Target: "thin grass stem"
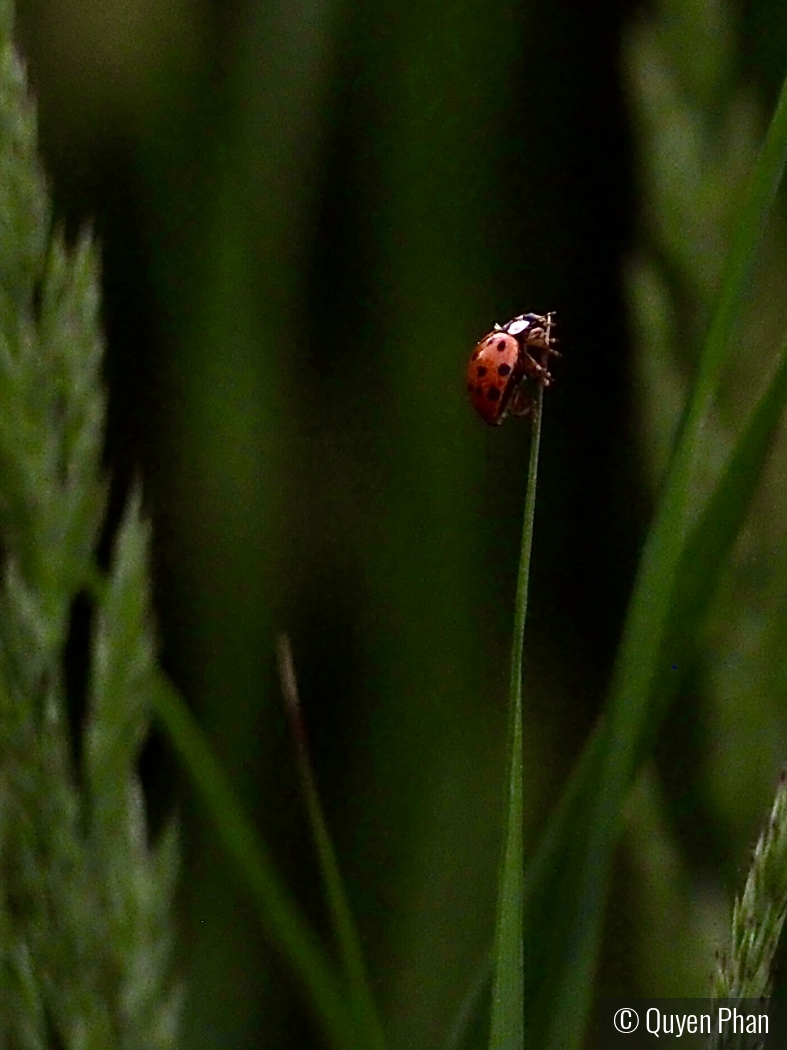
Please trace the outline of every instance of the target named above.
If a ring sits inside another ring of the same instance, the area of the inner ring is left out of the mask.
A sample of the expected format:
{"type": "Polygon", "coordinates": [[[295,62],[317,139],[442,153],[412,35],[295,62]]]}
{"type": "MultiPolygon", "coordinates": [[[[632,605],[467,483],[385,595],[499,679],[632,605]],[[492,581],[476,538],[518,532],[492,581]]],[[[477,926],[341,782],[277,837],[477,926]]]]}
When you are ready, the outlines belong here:
{"type": "Polygon", "coordinates": [[[370,1050],[383,1050],[385,1043],[383,1029],[370,988],[359,936],[352,914],[321,803],[309,751],[307,732],[300,700],[290,641],[287,635],[282,634],[276,639],[280,680],[295,749],[298,773],[318,856],[329,915],[338,948],[353,1011],[370,1050]]]}
{"type": "Polygon", "coordinates": [[[267,850],[236,796],[224,771],[211,750],[203,733],[183,700],[163,673],[157,673],[153,691],[154,708],[208,809],[228,854],[232,857],[256,907],[266,931],[280,950],[303,985],[315,1014],[334,1050],[357,1050],[359,1043],[357,1025],[347,1006],[345,997],[322,945],[287,888],[276,872],[267,850]]]}
{"type": "Polygon", "coordinates": [[[519,1050],[524,1044],[523,876],[524,864],[523,823],[523,755],[522,696],[523,651],[534,521],[543,401],[543,388],[539,386],[533,418],[530,458],[516,596],[509,699],[509,771],[505,826],[505,841],[498,900],[495,939],[489,1050],[519,1050]]]}

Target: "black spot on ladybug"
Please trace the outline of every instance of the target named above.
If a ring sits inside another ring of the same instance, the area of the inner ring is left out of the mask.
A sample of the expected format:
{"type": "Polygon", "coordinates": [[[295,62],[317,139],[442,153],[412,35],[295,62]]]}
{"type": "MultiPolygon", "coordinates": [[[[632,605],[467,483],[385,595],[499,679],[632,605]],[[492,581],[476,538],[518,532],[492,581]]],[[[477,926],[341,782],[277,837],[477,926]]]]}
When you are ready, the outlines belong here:
{"type": "Polygon", "coordinates": [[[481,386],[476,386],[475,388],[475,392],[476,396],[481,396],[483,391],[481,386]]]}
{"type": "Polygon", "coordinates": [[[510,373],[511,369],[510,365],[504,363],[499,366],[498,367],[497,371],[500,376],[506,376],[510,373]]]}
{"type": "Polygon", "coordinates": [[[477,376],[480,378],[484,377],[487,373],[487,368],[482,365],[477,367],[477,376]]]}
{"type": "Polygon", "coordinates": [[[501,339],[499,343],[497,345],[497,349],[500,350],[505,350],[506,346],[506,342],[505,339],[501,339]]]}
{"type": "Polygon", "coordinates": [[[499,400],[500,396],[500,391],[495,387],[490,387],[487,392],[487,399],[494,402],[499,400]]]}

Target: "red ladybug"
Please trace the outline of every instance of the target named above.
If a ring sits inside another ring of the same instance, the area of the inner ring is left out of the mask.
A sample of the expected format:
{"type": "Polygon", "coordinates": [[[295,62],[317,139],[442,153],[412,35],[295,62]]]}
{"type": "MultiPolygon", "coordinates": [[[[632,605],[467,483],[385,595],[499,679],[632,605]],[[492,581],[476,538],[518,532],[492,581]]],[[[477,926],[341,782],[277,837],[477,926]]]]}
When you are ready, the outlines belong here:
{"type": "Polygon", "coordinates": [[[467,375],[467,388],[473,405],[484,420],[491,425],[499,425],[508,414],[525,416],[531,413],[535,403],[534,397],[524,384],[528,378],[537,381],[545,388],[551,384],[552,377],[546,367],[549,356],[560,356],[554,346],[556,341],[551,332],[555,324],[553,312],[546,315],[527,314],[516,317],[503,326],[495,325],[494,329],[480,340],[470,357],[467,375]]]}

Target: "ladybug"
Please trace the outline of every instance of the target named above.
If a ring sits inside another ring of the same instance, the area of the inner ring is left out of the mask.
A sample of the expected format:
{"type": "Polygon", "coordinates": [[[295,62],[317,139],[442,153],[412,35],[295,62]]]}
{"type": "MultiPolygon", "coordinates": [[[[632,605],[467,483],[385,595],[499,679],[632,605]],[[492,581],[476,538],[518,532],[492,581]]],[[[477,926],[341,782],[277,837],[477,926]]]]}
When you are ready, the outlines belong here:
{"type": "Polygon", "coordinates": [[[549,356],[561,356],[554,347],[556,341],[551,332],[555,325],[554,314],[540,315],[530,313],[517,316],[503,326],[495,324],[494,329],[482,338],[472,352],[467,370],[467,388],[473,405],[485,422],[494,426],[499,425],[508,414],[528,416],[534,408],[535,398],[525,384],[528,379],[539,382],[546,389],[553,380],[546,366],[549,356]]]}

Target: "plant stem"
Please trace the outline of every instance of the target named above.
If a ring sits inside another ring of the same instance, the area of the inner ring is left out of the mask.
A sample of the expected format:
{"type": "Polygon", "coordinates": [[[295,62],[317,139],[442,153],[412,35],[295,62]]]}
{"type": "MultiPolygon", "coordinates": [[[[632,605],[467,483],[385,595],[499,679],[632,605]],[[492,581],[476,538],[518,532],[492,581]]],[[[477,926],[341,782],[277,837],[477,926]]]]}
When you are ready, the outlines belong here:
{"type": "Polygon", "coordinates": [[[534,520],[543,397],[543,388],[539,386],[533,417],[532,436],[520,559],[517,584],[509,698],[509,777],[505,824],[505,844],[499,891],[496,925],[490,1037],[490,1050],[519,1050],[524,1044],[523,878],[524,858],[523,827],[523,760],[522,689],[523,652],[534,520]]]}

